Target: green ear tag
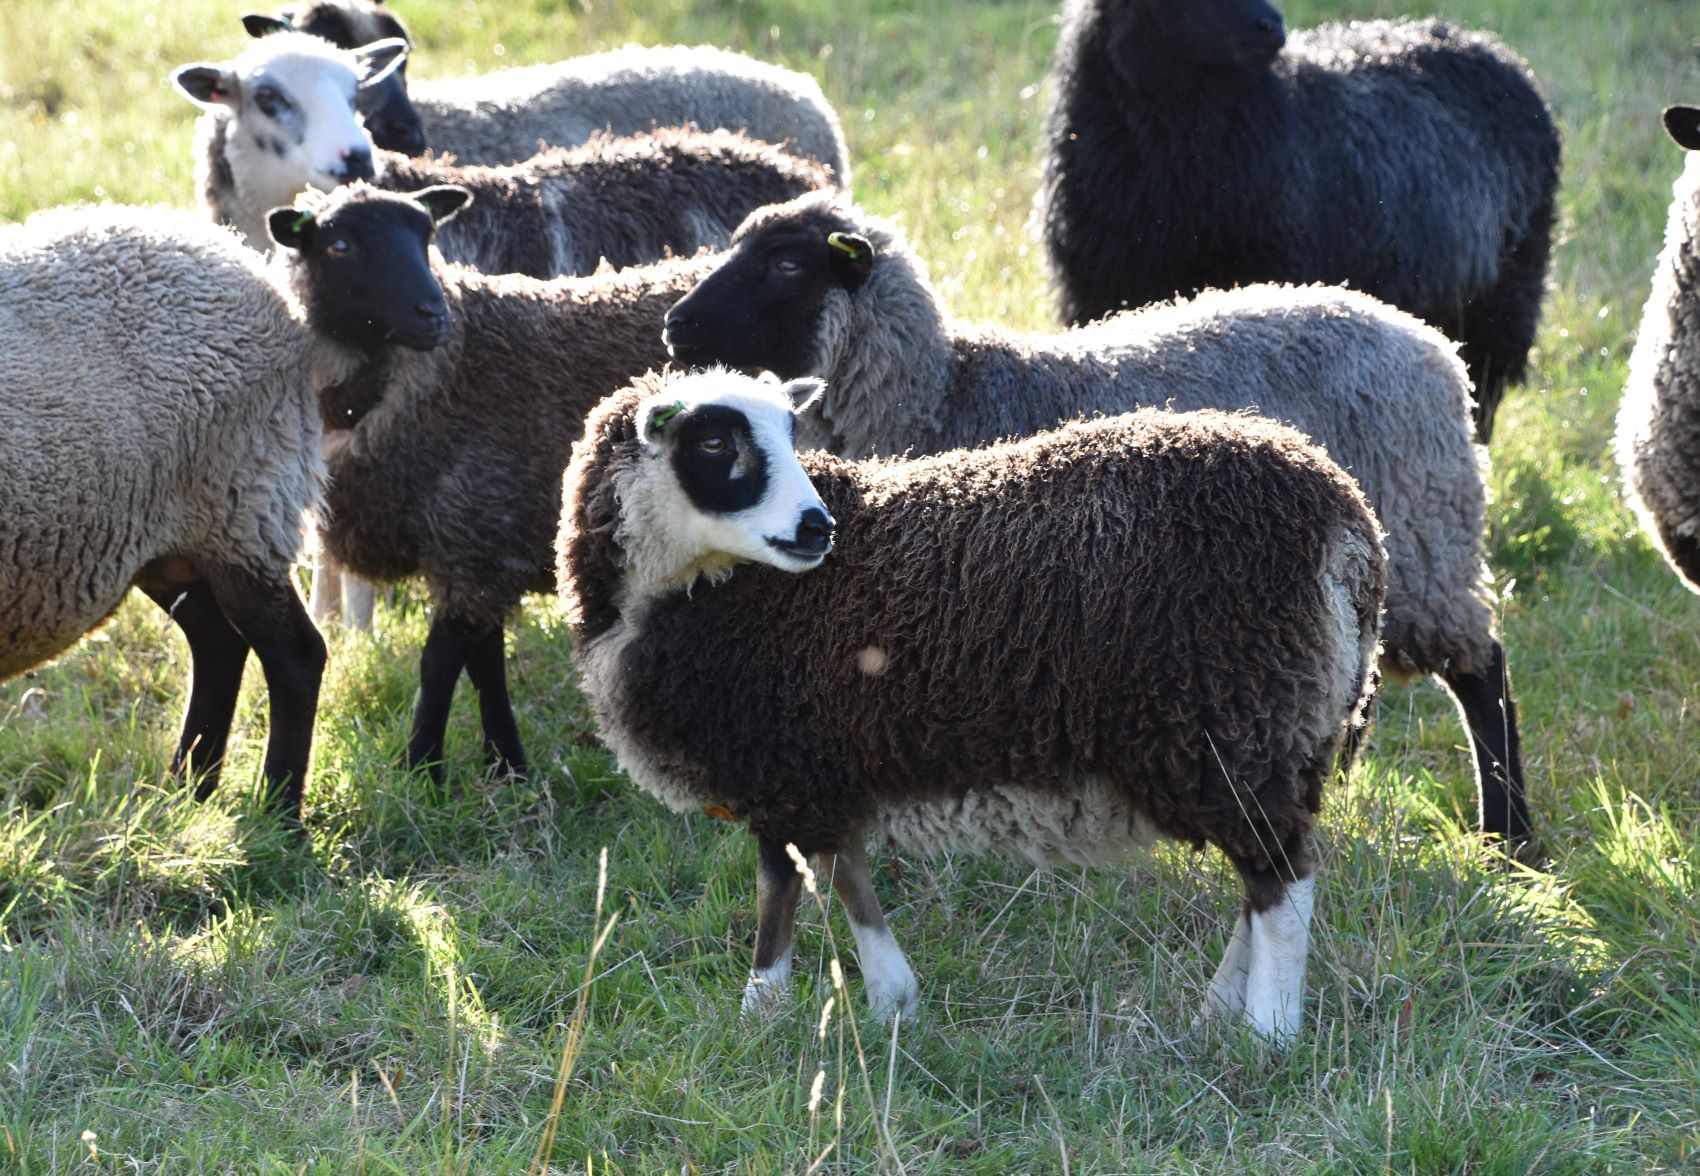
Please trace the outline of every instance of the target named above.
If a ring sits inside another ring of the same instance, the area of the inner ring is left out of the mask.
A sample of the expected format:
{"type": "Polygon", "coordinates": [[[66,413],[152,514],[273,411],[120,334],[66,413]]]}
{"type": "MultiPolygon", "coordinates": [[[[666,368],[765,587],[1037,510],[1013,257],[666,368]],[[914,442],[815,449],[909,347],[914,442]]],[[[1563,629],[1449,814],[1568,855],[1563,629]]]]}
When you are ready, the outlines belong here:
{"type": "Polygon", "coordinates": [[[313,223],[314,219],[314,214],[310,211],[303,210],[297,216],[292,223],[292,231],[298,234],[308,225],[313,223]]]}
{"type": "Polygon", "coordinates": [[[828,234],[827,241],[829,246],[842,252],[852,261],[860,260],[860,251],[857,246],[848,240],[845,233],[835,231],[828,234]]]}
{"type": "Polygon", "coordinates": [[[685,406],[682,400],[676,401],[671,405],[659,407],[652,411],[651,424],[652,430],[660,431],[672,419],[684,411],[685,406]]]}

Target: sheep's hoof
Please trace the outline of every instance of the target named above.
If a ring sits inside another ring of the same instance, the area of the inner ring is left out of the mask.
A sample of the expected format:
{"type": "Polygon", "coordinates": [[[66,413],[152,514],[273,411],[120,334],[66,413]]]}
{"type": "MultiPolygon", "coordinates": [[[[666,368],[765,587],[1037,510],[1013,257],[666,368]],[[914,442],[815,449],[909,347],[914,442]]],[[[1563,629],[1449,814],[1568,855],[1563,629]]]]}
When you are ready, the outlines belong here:
{"type": "Polygon", "coordinates": [[[894,1016],[900,1016],[902,1023],[912,1022],[919,1012],[918,987],[911,973],[906,983],[894,985],[881,985],[871,981],[866,982],[868,1003],[876,1023],[889,1024],[894,1016]]]}
{"type": "Polygon", "coordinates": [[[788,1003],[789,986],[782,982],[770,982],[753,973],[747,982],[742,998],[741,1008],[744,1015],[762,1019],[770,1019],[788,1003]]]}

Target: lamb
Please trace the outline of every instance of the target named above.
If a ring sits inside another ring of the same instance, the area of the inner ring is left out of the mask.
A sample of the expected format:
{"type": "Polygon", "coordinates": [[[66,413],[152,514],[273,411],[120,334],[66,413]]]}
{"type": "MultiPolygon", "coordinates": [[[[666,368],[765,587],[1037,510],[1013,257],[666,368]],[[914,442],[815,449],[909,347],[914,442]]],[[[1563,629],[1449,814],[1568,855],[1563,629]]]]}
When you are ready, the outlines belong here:
{"type": "Polygon", "coordinates": [[[1530,836],[1515,711],[1494,619],[1483,545],[1485,498],[1479,454],[1470,437],[1468,381],[1452,345],[1430,327],[1363,294],[1339,288],[1256,286],[1122,315],[1054,336],[1029,336],[952,322],[940,304],[921,263],[890,224],[831,194],[815,194],[751,214],[718,269],[668,314],[667,340],[676,359],[827,380],[826,395],[799,423],[799,443],[848,456],[926,454],[1031,433],[1076,416],[1148,407],[1255,409],[1307,433],[1358,480],[1386,529],[1390,574],[1381,669],[1396,676],[1438,673],[1458,703],[1472,738],[1484,829],[1519,844],[1530,836]]]}
{"type": "MultiPolygon", "coordinates": [[[[414,85],[410,112],[401,110],[408,100],[400,74],[392,87],[363,91],[361,105],[376,142],[383,147],[415,154],[426,145],[470,163],[505,164],[527,159],[543,144],[566,147],[583,143],[599,130],[630,136],[668,125],[739,130],[830,167],[838,184],[850,186],[848,155],[838,118],[812,76],[707,45],[656,47],[631,46],[552,63],[414,85]]],[[[381,38],[407,35],[391,11],[378,0],[311,0],[284,8],[276,18],[246,16],[243,23],[254,37],[293,27],[319,36],[349,50],[381,38]]]]}
{"type": "Polygon", "coordinates": [[[1437,20],[1354,22],[1285,34],[1280,13],[1265,0],[1176,5],[1170,0],[1068,0],[1053,67],[1041,190],[1035,207],[1063,319],[1077,325],[1115,310],[1216,288],[1264,281],[1345,283],[1412,312],[1459,341],[1477,391],[1476,435],[1487,443],[1506,384],[1522,381],[1541,306],[1560,161],[1560,134],[1526,64],[1493,36],[1437,20]]]}
{"type": "Polygon", "coordinates": [[[788,849],[815,856],[847,908],[875,1014],[915,1013],[916,977],[886,925],[870,883],[864,837],[875,825],[921,850],[993,850],[1041,862],[1110,863],[1158,836],[1221,848],[1243,880],[1247,897],[1205,1003],[1208,1011],[1244,1014],[1258,1033],[1283,1042],[1299,1029],[1314,875],[1311,828],[1346,732],[1366,699],[1386,567],[1377,525],[1353,481],[1290,429],[1251,415],[1149,411],[1063,427],[1025,440],[905,461],[792,456],[790,395],[814,393],[817,382],[777,386],[714,371],[644,379],[595,409],[566,471],[558,573],[584,684],[603,738],[635,782],[677,811],[705,811],[746,824],[758,841],[758,935],[745,1009],[758,1010],[786,986],[800,880],[788,849]]]}
{"type": "Polygon", "coordinates": [[[305,198],[313,218],[296,234],[285,212],[271,221],[288,281],[312,323],[355,320],[362,324],[360,370],[323,394],[329,484],[319,541],[332,557],[358,576],[385,583],[422,573],[434,605],[406,762],[440,777],[445,725],[457,679],[464,668],[478,691],[486,748],[500,771],[523,774],[528,766],[506,687],[503,626],[526,592],[553,590],[553,542],[560,509],[560,473],[586,413],[606,395],[668,358],[660,337],[665,311],[713,265],[711,255],[544,281],[516,275],[486,275],[458,266],[433,263],[449,307],[444,341],[432,351],[412,351],[391,341],[412,320],[410,307],[373,308],[330,269],[343,254],[329,252],[340,239],[347,256],[358,256],[411,214],[407,198],[357,184],[305,198]]]}
{"type": "Polygon", "coordinates": [[[1676,104],[1665,111],[1662,119],[1669,135],[1686,152],[1684,169],[1674,186],[1665,239],[1635,345],[1617,421],[1616,451],[1628,498],[1642,526],[1689,590],[1700,591],[1700,107],[1676,104]]]}
{"type": "MultiPolygon", "coordinates": [[[[320,494],[324,478],[316,387],[346,376],[346,355],[333,339],[308,333],[298,304],[268,277],[262,257],[193,213],[107,206],[51,210],[0,232],[0,469],[0,678],[13,676],[63,652],[112,613],[133,585],[164,608],[189,642],[192,688],[172,769],[195,780],[202,799],[217,785],[248,650],[257,653],[269,690],[270,730],[262,770],[268,799],[298,821],[326,648],[295,592],[288,570],[302,542],[302,513],[320,494]]],[[[434,287],[412,292],[400,272],[393,285],[412,304],[442,299],[434,287]]]]}
{"type": "MultiPolygon", "coordinates": [[[[446,258],[492,273],[517,272],[539,277],[591,272],[603,261],[618,267],[657,260],[670,252],[693,253],[705,245],[723,246],[743,216],[755,208],[832,184],[826,169],[734,132],[701,133],[671,128],[633,138],[598,137],[572,150],[555,149],[508,168],[460,166],[451,161],[373,152],[363,140],[359,177],[401,193],[444,184],[465,187],[476,196],[467,213],[444,225],[438,244],[446,258]]],[[[310,170],[305,155],[284,159],[242,148],[256,141],[278,143],[281,132],[266,107],[247,99],[263,79],[277,89],[278,61],[293,63],[306,34],[291,34],[263,41],[232,63],[186,66],[173,76],[182,92],[208,110],[196,129],[201,198],[215,220],[236,226],[256,248],[269,248],[265,216],[310,185],[334,186],[310,170]]],[[[347,90],[356,81],[344,54],[322,52],[312,60],[326,90],[347,90]]],[[[302,108],[297,115],[309,132],[321,111],[302,108]]],[[[350,117],[346,107],[329,113],[333,121],[350,117]]]]}

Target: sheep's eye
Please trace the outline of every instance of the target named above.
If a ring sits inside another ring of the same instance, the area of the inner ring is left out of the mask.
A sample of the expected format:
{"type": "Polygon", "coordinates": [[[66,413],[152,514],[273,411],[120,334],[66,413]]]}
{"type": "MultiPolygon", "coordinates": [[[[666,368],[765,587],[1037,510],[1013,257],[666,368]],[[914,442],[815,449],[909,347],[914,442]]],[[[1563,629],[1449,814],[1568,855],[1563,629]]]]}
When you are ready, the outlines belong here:
{"type": "Polygon", "coordinates": [[[288,100],[275,90],[270,88],[263,88],[256,91],[254,98],[255,104],[262,113],[269,117],[274,117],[281,111],[288,108],[290,104],[288,100]]]}
{"type": "Polygon", "coordinates": [[[698,442],[698,446],[701,451],[710,455],[721,455],[727,448],[727,442],[723,437],[711,436],[704,438],[698,442]]]}
{"type": "Polygon", "coordinates": [[[786,276],[793,276],[801,271],[802,266],[795,258],[778,258],[774,263],[774,269],[779,273],[786,276]]]}
{"type": "Polygon", "coordinates": [[[329,255],[340,257],[348,254],[352,247],[348,240],[337,236],[331,240],[326,247],[326,251],[329,255]]]}

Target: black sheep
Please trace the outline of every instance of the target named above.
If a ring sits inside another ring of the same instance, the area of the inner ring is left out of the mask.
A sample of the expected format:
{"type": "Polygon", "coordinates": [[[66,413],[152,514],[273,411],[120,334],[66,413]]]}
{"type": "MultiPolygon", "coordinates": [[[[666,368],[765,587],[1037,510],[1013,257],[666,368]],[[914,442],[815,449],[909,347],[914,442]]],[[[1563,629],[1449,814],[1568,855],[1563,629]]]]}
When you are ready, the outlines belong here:
{"type": "Polygon", "coordinates": [[[1062,315],[1073,324],[1200,289],[1269,281],[1341,283],[1358,288],[1423,318],[1457,340],[1477,388],[1477,435],[1486,442],[1505,384],[1522,380],[1540,311],[1560,159],[1559,134],[1524,62],[1492,36],[1436,20],[1326,25],[1285,37],[1281,14],[1265,0],[1069,0],[1054,63],[1043,180],[1037,208],[1062,315]]]}

